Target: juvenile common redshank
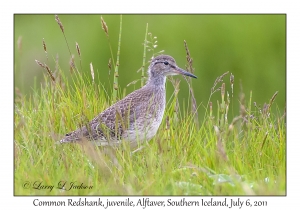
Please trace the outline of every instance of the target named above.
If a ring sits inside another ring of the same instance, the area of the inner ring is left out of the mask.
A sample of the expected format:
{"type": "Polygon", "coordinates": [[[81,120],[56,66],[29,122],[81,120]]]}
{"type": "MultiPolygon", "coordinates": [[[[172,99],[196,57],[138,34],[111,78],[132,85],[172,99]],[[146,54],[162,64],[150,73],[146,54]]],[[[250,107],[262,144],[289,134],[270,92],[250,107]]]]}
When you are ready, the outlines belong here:
{"type": "Polygon", "coordinates": [[[149,140],[154,137],[162,121],[166,104],[166,93],[165,88],[166,76],[180,74],[196,78],[196,76],[178,67],[175,61],[171,56],[165,55],[159,55],[152,60],[148,69],[148,80],[145,86],[131,93],[102,112],[86,125],[77,129],[67,134],[64,138],[60,140],[60,143],[76,142],[85,139],[93,141],[97,146],[117,146],[121,144],[122,140],[129,142],[131,148],[138,147],[142,143],[149,140]]]}

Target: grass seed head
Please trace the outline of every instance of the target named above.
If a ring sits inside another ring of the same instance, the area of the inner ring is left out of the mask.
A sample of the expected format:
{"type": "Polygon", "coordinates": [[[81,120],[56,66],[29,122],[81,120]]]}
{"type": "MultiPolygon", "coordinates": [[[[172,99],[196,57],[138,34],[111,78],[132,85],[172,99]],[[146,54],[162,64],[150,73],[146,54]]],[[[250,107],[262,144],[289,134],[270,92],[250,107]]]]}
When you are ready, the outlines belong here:
{"type": "Polygon", "coordinates": [[[43,39],[43,48],[46,53],[47,51],[47,49],[46,44],[44,38],[43,39]]]}
{"type": "Polygon", "coordinates": [[[220,76],[216,78],[215,82],[214,83],[212,88],[211,89],[211,94],[212,94],[217,91],[221,89],[219,88],[215,90],[215,86],[216,87],[218,83],[223,82],[224,75],[225,76],[230,72],[228,71],[226,72],[220,76]]]}
{"type": "Polygon", "coordinates": [[[45,65],[39,61],[37,60],[35,60],[36,63],[43,68],[45,68],[45,65]]]}
{"type": "Polygon", "coordinates": [[[53,82],[55,82],[55,79],[52,73],[52,72],[49,67],[45,64],[44,64],[47,71],[49,75],[53,82]]]}
{"type": "Polygon", "coordinates": [[[55,15],[55,19],[58,24],[59,25],[62,32],[64,33],[64,28],[61,21],[60,20],[58,16],[59,15],[55,15]]]}
{"type": "Polygon", "coordinates": [[[102,16],[101,17],[101,22],[102,28],[106,34],[107,38],[109,36],[108,31],[108,27],[102,16]]]}
{"type": "Polygon", "coordinates": [[[76,49],[80,58],[81,55],[80,48],[77,42],[76,43],[76,49]]]}
{"type": "Polygon", "coordinates": [[[270,108],[273,103],[278,93],[278,91],[276,91],[270,100],[269,104],[270,108]]]}

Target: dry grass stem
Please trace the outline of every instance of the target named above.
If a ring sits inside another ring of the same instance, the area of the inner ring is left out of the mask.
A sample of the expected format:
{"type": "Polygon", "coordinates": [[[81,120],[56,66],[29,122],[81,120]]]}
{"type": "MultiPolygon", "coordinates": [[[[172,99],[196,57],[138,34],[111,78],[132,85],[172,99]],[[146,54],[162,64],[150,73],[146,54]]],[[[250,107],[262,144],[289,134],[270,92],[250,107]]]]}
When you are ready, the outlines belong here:
{"type": "Polygon", "coordinates": [[[188,72],[194,73],[194,68],[192,66],[193,62],[193,58],[192,60],[188,47],[188,46],[185,40],[184,39],[184,44],[186,52],[186,56],[187,64],[188,62],[187,69],[190,71],[188,72]]]}
{"type": "Polygon", "coordinates": [[[145,37],[143,45],[144,45],[143,56],[143,60],[142,67],[140,68],[142,72],[141,73],[141,87],[144,86],[144,82],[145,78],[144,74],[145,70],[146,57],[147,41],[148,43],[147,39],[148,29],[148,22],[146,25],[146,30],[145,37]]]}
{"type": "Polygon", "coordinates": [[[104,31],[107,37],[108,42],[110,50],[111,55],[112,63],[115,69],[116,67],[115,63],[112,49],[109,37],[108,28],[108,27],[102,16],[101,17],[101,22],[102,28],[104,31]]]}
{"type": "Polygon", "coordinates": [[[70,50],[70,48],[68,44],[67,39],[64,32],[64,28],[62,24],[62,23],[59,18],[58,15],[55,15],[55,19],[59,26],[62,32],[65,39],[65,41],[67,45],[68,51],[69,49],[69,54],[71,55],[72,54],[70,50]]]}
{"type": "Polygon", "coordinates": [[[135,80],[131,82],[126,85],[128,88],[128,86],[136,84],[140,79],[136,79],[138,80],[135,80]]]}
{"type": "MultiPolygon", "coordinates": [[[[194,117],[197,128],[199,128],[199,122],[197,109],[197,105],[193,90],[190,84],[191,80],[190,76],[188,79],[185,77],[184,77],[188,84],[190,93],[191,95],[192,112],[194,115],[194,117]]],[[[188,72],[194,73],[194,69],[192,65],[193,63],[193,59],[192,59],[189,51],[188,46],[185,40],[184,39],[184,44],[186,52],[187,68],[188,72]]]]}
{"type": "Polygon", "coordinates": [[[211,95],[215,93],[216,92],[220,91],[221,89],[221,87],[218,87],[216,90],[215,88],[213,92],[211,92],[211,95]]]}
{"type": "Polygon", "coordinates": [[[76,49],[79,56],[80,58],[81,56],[80,48],[77,42],[76,43],[76,49]]]}
{"type": "Polygon", "coordinates": [[[225,91],[225,83],[222,83],[221,89],[221,93],[222,101],[224,101],[225,91]]]}
{"type": "Polygon", "coordinates": [[[45,64],[44,64],[47,71],[49,75],[53,82],[55,82],[55,77],[54,77],[52,72],[49,67],[45,64]]]}
{"type": "Polygon", "coordinates": [[[176,79],[172,77],[171,77],[169,78],[168,78],[173,86],[174,88],[174,92],[176,97],[179,91],[180,80],[176,78],[176,79]]]}
{"type": "Polygon", "coordinates": [[[102,28],[104,31],[107,37],[109,36],[108,31],[108,27],[102,16],[101,17],[101,22],[102,28]]]}
{"type": "Polygon", "coordinates": [[[65,85],[64,83],[63,83],[61,74],[59,72],[59,56],[60,55],[56,54],[55,65],[55,70],[53,74],[53,76],[54,76],[57,83],[59,83],[60,86],[63,90],[65,85]]]}
{"type": "Polygon", "coordinates": [[[78,43],[76,41],[76,48],[80,61],[80,66],[82,72],[82,66],[81,57],[81,53],[80,48],[78,43]]]}
{"type": "Polygon", "coordinates": [[[43,48],[46,53],[47,53],[47,49],[46,44],[44,38],[43,39],[43,48]]]}
{"type": "Polygon", "coordinates": [[[278,91],[276,91],[273,95],[269,102],[269,104],[265,103],[264,103],[263,107],[262,112],[265,117],[269,117],[270,115],[270,110],[272,105],[275,100],[276,97],[278,93],[278,91]]]}
{"type": "MultiPolygon", "coordinates": [[[[174,111],[176,114],[179,113],[179,106],[178,95],[180,88],[179,90],[180,85],[180,81],[179,79],[175,79],[172,77],[169,78],[174,88],[174,98],[176,98],[175,108],[174,111]]],[[[177,115],[176,117],[178,117],[177,115]]]]}
{"type": "Polygon", "coordinates": [[[115,103],[117,100],[117,91],[119,87],[118,79],[119,75],[119,70],[120,60],[119,62],[120,54],[121,41],[122,29],[122,15],[120,15],[120,27],[119,32],[118,47],[117,54],[116,63],[114,71],[114,75],[113,90],[113,95],[112,99],[115,103]]]}
{"type": "Polygon", "coordinates": [[[43,68],[46,69],[47,73],[48,71],[48,74],[53,82],[55,82],[55,77],[54,77],[52,72],[49,67],[45,64],[44,64],[37,60],[35,60],[36,63],[43,68]]]}
{"type": "Polygon", "coordinates": [[[215,82],[214,83],[212,88],[211,89],[211,95],[215,92],[219,90],[221,89],[219,87],[216,91],[215,89],[216,85],[221,82],[223,82],[224,75],[225,76],[230,72],[228,71],[226,72],[220,76],[216,78],[215,82]]]}
{"type": "Polygon", "coordinates": [[[37,60],[35,60],[36,63],[43,68],[45,68],[45,65],[39,61],[37,60]]]}
{"type": "Polygon", "coordinates": [[[58,16],[59,15],[55,15],[55,19],[59,26],[62,32],[64,33],[64,28],[61,21],[60,20],[58,16]]]}
{"type": "Polygon", "coordinates": [[[49,62],[47,53],[47,49],[46,44],[44,38],[43,39],[43,47],[46,57],[47,61],[49,62]]]}
{"type": "Polygon", "coordinates": [[[93,82],[94,84],[94,72],[92,63],[91,61],[90,66],[91,74],[93,82]]]}
{"type": "Polygon", "coordinates": [[[276,91],[270,100],[269,104],[268,111],[270,111],[270,107],[271,107],[278,93],[278,91],[276,91]]]}
{"type": "Polygon", "coordinates": [[[262,151],[262,150],[265,144],[267,137],[269,133],[267,131],[263,140],[261,148],[261,153],[262,151]]]}

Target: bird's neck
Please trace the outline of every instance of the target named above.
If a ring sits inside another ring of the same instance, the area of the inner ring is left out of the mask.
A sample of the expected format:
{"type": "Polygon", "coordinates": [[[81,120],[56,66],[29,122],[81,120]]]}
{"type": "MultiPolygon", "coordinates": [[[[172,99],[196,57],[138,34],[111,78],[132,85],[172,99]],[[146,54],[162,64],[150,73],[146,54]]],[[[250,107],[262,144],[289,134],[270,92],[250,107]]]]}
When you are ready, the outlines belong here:
{"type": "Polygon", "coordinates": [[[166,76],[160,75],[150,75],[150,77],[149,77],[147,82],[147,86],[152,86],[156,87],[160,89],[163,88],[163,89],[165,88],[166,76]]]}

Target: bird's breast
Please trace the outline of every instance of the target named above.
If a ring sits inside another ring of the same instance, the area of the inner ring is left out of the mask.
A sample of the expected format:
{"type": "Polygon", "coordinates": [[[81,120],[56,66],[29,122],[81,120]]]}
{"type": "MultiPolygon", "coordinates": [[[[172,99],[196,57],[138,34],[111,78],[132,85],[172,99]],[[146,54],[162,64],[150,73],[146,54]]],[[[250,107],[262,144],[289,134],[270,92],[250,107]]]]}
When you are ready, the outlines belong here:
{"type": "Polygon", "coordinates": [[[133,118],[128,129],[126,129],[124,133],[123,138],[129,140],[127,141],[133,142],[137,141],[142,143],[143,141],[148,140],[154,137],[157,132],[162,121],[165,109],[165,93],[166,92],[162,91],[153,95],[154,96],[144,103],[142,103],[133,110],[137,113],[132,114],[136,118],[133,118]]]}

